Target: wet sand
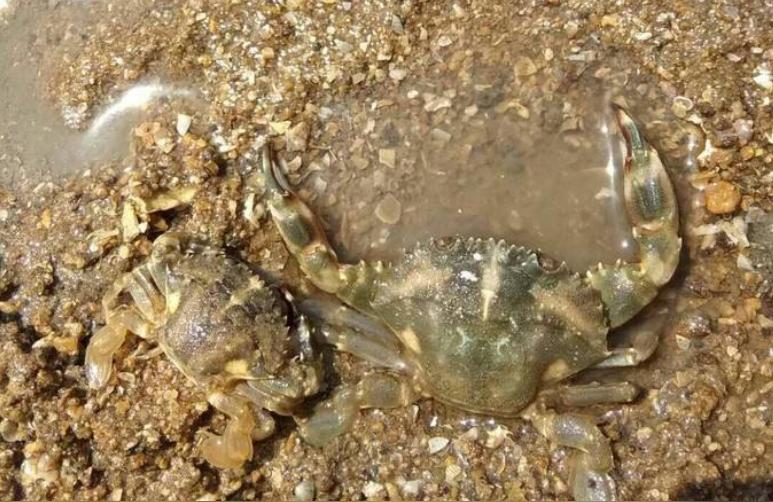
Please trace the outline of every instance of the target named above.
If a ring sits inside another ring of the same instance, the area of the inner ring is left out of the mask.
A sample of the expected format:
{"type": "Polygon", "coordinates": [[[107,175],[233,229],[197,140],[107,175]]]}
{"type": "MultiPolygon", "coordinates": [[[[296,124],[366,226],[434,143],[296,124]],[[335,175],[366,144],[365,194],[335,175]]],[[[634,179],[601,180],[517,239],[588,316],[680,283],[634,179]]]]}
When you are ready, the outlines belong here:
{"type": "MultiPolygon", "coordinates": [[[[616,465],[613,475],[622,499],[771,499],[773,316],[771,212],[773,208],[773,40],[770,8],[762,1],[727,3],[708,10],[704,3],[568,2],[351,2],[287,0],[283,5],[244,0],[228,2],[30,2],[0,7],[0,384],[0,493],[3,499],[438,499],[568,499],[569,450],[550,444],[526,421],[475,417],[426,399],[400,410],[363,410],[354,430],[319,450],[303,442],[292,419],[278,418],[278,433],[255,445],[255,457],[240,470],[218,471],[201,459],[196,446],[204,430],[223,431],[224,417],[210,408],[204,395],[149,343],[131,336],[117,357],[115,377],[105,390],[88,390],[82,361],[90,335],[104,322],[99,300],[109,284],[147,258],[153,238],[172,228],[195,235],[292,286],[302,280],[253,189],[257,145],[272,140],[301,196],[320,214],[339,254],[347,259],[393,259],[420,238],[452,234],[492,236],[540,249],[580,271],[598,262],[635,258],[620,195],[619,142],[605,108],[609,99],[627,103],[665,160],[677,187],[685,246],[680,271],[645,317],[665,313],[659,350],[638,368],[583,375],[579,380],[630,380],[645,389],[637,403],[588,407],[612,443],[616,465]],[[122,211],[127,201],[174,190],[195,185],[198,195],[188,204],[148,216],[141,228],[128,230],[122,211]]],[[[344,354],[333,354],[329,388],[356,380],[368,365],[344,354]]]]}

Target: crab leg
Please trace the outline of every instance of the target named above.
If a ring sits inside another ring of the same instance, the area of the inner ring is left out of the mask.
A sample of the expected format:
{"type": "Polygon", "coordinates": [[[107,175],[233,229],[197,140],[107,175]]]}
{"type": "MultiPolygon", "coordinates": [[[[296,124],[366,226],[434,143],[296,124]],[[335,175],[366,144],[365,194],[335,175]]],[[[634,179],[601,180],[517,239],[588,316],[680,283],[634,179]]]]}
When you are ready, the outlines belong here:
{"type": "Polygon", "coordinates": [[[409,364],[402,357],[399,343],[389,330],[373,320],[348,307],[319,298],[309,298],[299,302],[298,309],[309,315],[323,325],[318,331],[326,343],[334,346],[339,350],[350,353],[377,366],[404,372],[409,364]]]}
{"type": "Polygon", "coordinates": [[[301,268],[316,286],[326,292],[335,294],[342,300],[360,310],[368,311],[370,297],[374,283],[383,270],[383,265],[378,262],[372,265],[362,262],[356,265],[340,264],[335,252],[329,243],[319,222],[310,209],[291,189],[273,159],[270,147],[267,143],[262,150],[262,167],[267,193],[267,204],[275,224],[289,250],[295,257],[301,268]]]}
{"type": "Polygon", "coordinates": [[[614,462],[609,442],[593,421],[588,417],[577,414],[557,414],[549,412],[539,413],[525,415],[545,437],[558,444],[578,450],[573,459],[571,482],[573,496],[575,500],[616,500],[616,493],[615,484],[608,472],[613,468],[614,462]]]}
{"type": "Polygon", "coordinates": [[[400,376],[394,373],[383,371],[375,371],[365,375],[354,385],[346,385],[336,390],[332,397],[317,405],[308,418],[296,418],[301,434],[306,441],[315,446],[322,446],[334,438],[351,429],[360,409],[373,408],[385,409],[402,407],[414,401],[416,397],[409,383],[400,376]]]}
{"type": "MultiPolygon", "coordinates": [[[[219,392],[215,392],[209,395],[208,400],[218,410],[229,416],[229,421],[222,436],[207,432],[205,437],[200,446],[203,457],[211,464],[219,468],[238,468],[246,461],[253,457],[252,432],[256,426],[255,419],[247,401],[242,398],[231,396],[219,392]]],[[[271,421],[273,428],[273,421],[269,415],[271,421]]]]}
{"type": "Polygon", "coordinates": [[[298,261],[302,269],[317,287],[329,293],[336,293],[345,283],[339,270],[341,266],[318,221],[308,206],[293,193],[272,157],[270,147],[267,143],[262,150],[262,165],[268,196],[267,202],[274,221],[288,248],[298,261]]]}
{"type": "Polygon", "coordinates": [[[108,381],[112,372],[114,354],[121,346],[125,340],[127,332],[131,332],[143,338],[148,339],[152,338],[152,328],[137,311],[130,307],[125,307],[109,315],[104,326],[97,331],[92,337],[87,348],[85,356],[85,367],[87,379],[90,387],[97,389],[103,387],[108,381]]]}
{"type": "Polygon", "coordinates": [[[617,123],[625,141],[626,149],[624,168],[624,196],[628,215],[633,226],[633,235],[640,247],[640,262],[620,264],[609,267],[600,266],[597,270],[588,271],[589,283],[599,292],[607,309],[611,328],[620,326],[634,316],[655,297],[659,287],[669,281],[676,268],[681,247],[681,240],[678,235],[678,216],[672,184],[656,150],[644,139],[634,121],[624,109],[615,105],[613,109],[617,123]]]}

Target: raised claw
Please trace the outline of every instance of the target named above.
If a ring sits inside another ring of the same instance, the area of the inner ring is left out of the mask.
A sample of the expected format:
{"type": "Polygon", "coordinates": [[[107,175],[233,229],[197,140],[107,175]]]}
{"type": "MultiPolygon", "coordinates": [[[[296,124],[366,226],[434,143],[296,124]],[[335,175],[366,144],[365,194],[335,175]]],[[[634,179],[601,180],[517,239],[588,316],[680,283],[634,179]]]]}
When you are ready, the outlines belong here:
{"type": "Polygon", "coordinates": [[[344,283],[337,257],[317,219],[309,208],[290,188],[289,184],[274,161],[270,146],[266,144],[262,151],[262,167],[267,193],[267,204],[275,224],[289,250],[296,258],[301,268],[317,287],[327,292],[334,293],[341,289],[344,283]]]}
{"type": "Polygon", "coordinates": [[[632,117],[620,106],[612,105],[618,127],[624,139],[626,151],[624,166],[624,197],[629,218],[633,226],[633,235],[639,246],[639,263],[621,264],[589,271],[589,283],[599,291],[606,306],[611,327],[616,327],[628,321],[655,297],[659,287],[669,281],[677,266],[682,241],[678,235],[678,212],[673,187],[657,151],[647,143],[632,117]]]}

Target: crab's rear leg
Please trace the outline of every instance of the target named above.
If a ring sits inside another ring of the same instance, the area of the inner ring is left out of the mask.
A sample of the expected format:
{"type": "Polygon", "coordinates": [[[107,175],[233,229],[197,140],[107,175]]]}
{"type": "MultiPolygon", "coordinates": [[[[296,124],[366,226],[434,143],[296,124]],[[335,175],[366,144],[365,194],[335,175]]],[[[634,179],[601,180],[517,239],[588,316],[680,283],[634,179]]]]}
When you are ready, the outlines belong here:
{"type": "Polygon", "coordinates": [[[572,413],[558,414],[545,411],[540,413],[532,412],[524,414],[546,438],[557,444],[577,450],[572,458],[570,486],[575,500],[591,500],[608,501],[617,499],[615,483],[609,473],[614,464],[611,448],[607,439],[593,421],[588,416],[572,413]]]}
{"type": "Polygon", "coordinates": [[[620,326],[634,316],[656,296],[658,288],[669,281],[677,266],[682,241],[678,235],[678,210],[672,184],[657,152],[643,137],[634,121],[624,109],[614,105],[614,112],[618,126],[625,140],[626,150],[624,170],[624,196],[628,215],[633,227],[633,235],[639,246],[640,261],[636,263],[619,264],[609,267],[602,266],[588,273],[590,284],[600,292],[608,313],[611,327],[620,326]]]}

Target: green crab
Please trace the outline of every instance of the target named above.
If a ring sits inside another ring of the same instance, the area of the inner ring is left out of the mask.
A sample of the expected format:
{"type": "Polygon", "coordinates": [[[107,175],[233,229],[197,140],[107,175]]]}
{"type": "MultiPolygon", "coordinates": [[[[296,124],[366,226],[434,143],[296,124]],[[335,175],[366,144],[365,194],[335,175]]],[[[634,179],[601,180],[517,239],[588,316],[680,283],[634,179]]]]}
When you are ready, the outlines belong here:
{"type": "Polygon", "coordinates": [[[616,491],[612,477],[613,459],[610,444],[591,418],[573,413],[557,414],[545,405],[556,400],[566,405],[632,401],[638,392],[630,383],[560,386],[561,382],[587,368],[637,365],[654,351],[657,335],[640,347],[610,350],[607,345],[608,332],[623,325],[655,298],[659,288],[668,282],[676,269],[682,244],[678,232],[678,212],[673,187],[656,150],[646,142],[634,120],[623,108],[613,105],[613,113],[625,144],[624,196],[635,239],[639,246],[639,262],[600,266],[582,275],[570,272],[565,264],[549,266],[552,261],[537,252],[490,239],[451,238],[420,243],[396,263],[341,264],[313,213],[291,190],[267,146],[261,151],[269,211],[287,246],[315,287],[334,295],[349,307],[330,307],[311,299],[305,307],[338,328],[322,330],[327,343],[367,360],[383,369],[365,376],[356,386],[341,389],[300,426],[309,442],[321,444],[350,427],[360,408],[401,406],[423,395],[474,413],[504,417],[523,416],[532,421],[538,430],[555,443],[576,449],[570,483],[575,499],[615,499],[616,491]]]}
{"type": "Polygon", "coordinates": [[[319,391],[323,383],[323,370],[319,354],[315,351],[304,316],[292,316],[292,303],[276,289],[268,286],[243,263],[181,234],[170,232],[160,236],[154,241],[151,255],[147,261],[120,277],[106,292],[102,301],[106,324],[91,337],[85,356],[85,370],[90,387],[100,389],[110,381],[114,356],[129,333],[154,341],[177,368],[206,391],[209,403],[230,418],[222,436],[207,432],[200,446],[202,457],[219,468],[238,468],[253,456],[253,441],[268,437],[274,430],[274,420],[267,410],[283,415],[293,415],[304,400],[319,391]]]}

